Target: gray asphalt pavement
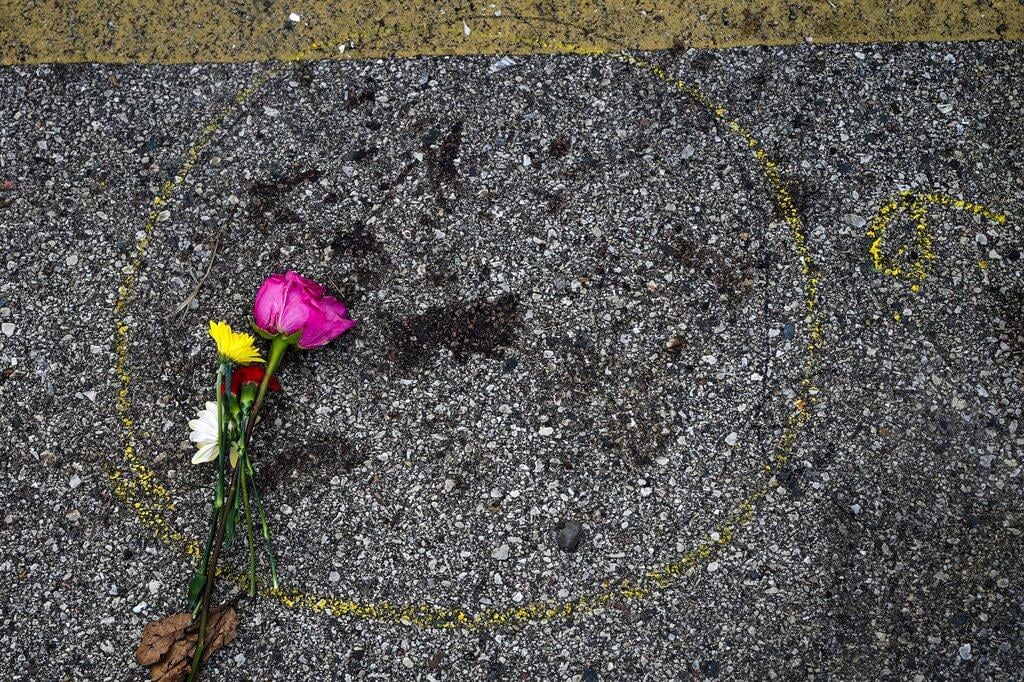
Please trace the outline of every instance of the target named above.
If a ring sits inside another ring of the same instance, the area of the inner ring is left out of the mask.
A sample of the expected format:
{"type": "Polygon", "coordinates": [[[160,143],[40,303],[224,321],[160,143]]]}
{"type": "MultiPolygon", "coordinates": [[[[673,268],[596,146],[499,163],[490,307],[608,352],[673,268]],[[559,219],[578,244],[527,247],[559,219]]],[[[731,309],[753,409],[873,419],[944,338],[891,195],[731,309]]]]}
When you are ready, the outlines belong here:
{"type": "Polygon", "coordinates": [[[1015,42],[678,51],[644,56],[728,110],[720,117],[644,68],[605,57],[568,56],[347,61],[269,65],[12,67],[0,70],[0,431],[2,668],[14,679],[145,679],[133,656],[144,623],[180,610],[192,562],[182,549],[204,533],[213,468],[191,466],[187,422],[211,395],[210,318],[244,326],[258,283],[271,272],[293,269],[320,280],[349,304],[360,326],[326,349],[290,356],[255,455],[289,600],[239,600],[240,637],[211,660],[208,679],[1014,679],[1024,663],[1022,405],[1024,152],[1024,45],[1015,42]],[[880,254],[908,274],[921,262],[927,277],[913,281],[875,270],[868,233],[873,216],[903,191],[920,198],[888,224],[880,254]],[[782,194],[731,119],[741,122],[778,169],[782,194]],[[175,192],[146,234],[147,216],[168,180],[175,192]],[[789,197],[807,244],[798,244],[780,196],[789,197]],[[555,531],[570,521],[581,529],[574,552],[555,531]],[[190,173],[174,180],[198,140],[206,140],[190,173]],[[236,93],[255,81],[260,87],[220,118],[236,93]],[[202,282],[184,314],[170,314],[202,282]],[[911,218],[917,209],[928,213],[924,233],[911,218]],[[821,271],[816,287],[801,256],[821,271]]]}

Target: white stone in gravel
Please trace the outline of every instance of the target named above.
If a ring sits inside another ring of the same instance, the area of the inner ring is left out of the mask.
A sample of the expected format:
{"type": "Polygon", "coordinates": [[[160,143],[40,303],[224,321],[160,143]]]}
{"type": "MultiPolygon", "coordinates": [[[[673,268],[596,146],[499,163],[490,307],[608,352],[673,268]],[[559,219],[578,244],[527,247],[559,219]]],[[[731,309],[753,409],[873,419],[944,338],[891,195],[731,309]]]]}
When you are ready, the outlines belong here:
{"type": "Polygon", "coordinates": [[[13,323],[6,322],[0,325],[0,331],[5,335],[9,337],[13,336],[16,328],[13,323]]]}
{"type": "Polygon", "coordinates": [[[553,428],[549,426],[544,426],[539,428],[538,433],[541,436],[549,436],[553,434],[553,428]]]}
{"type": "Polygon", "coordinates": [[[69,480],[69,486],[71,489],[75,489],[81,485],[82,479],[75,473],[69,480]]]}
{"type": "Polygon", "coordinates": [[[966,660],[971,660],[972,656],[971,646],[968,642],[959,647],[959,655],[961,659],[966,660]]]}
{"type": "Polygon", "coordinates": [[[695,148],[693,146],[688,144],[684,148],[681,153],[682,159],[688,159],[692,158],[695,152],[695,148]]]}
{"type": "Polygon", "coordinates": [[[138,614],[144,611],[148,606],[147,602],[142,601],[138,604],[132,609],[133,613],[138,614]]]}
{"type": "Polygon", "coordinates": [[[725,440],[726,444],[730,446],[734,446],[737,442],[738,438],[738,434],[735,432],[731,432],[726,436],[725,440]]]}
{"type": "Polygon", "coordinates": [[[161,582],[157,580],[152,580],[148,582],[147,586],[150,592],[155,595],[159,591],[162,586],[161,582]]]}
{"type": "Polygon", "coordinates": [[[329,580],[332,582],[336,582],[340,581],[340,574],[336,571],[332,571],[329,575],[329,580]]]}
{"type": "Polygon", "coordinates": [[[491,556],[495,559],[499,561],[506,561],[509,557],[509,552],[510,548],[507,544],[503,544],[492,551],[491,556]]]}
{"type": "Polygon", "coordinates": [[[79,261],[79,256],[73,254],[66,257],[66,264],[69,266],[73,266],[77,265],[79,261]]]}
{"type": "Polygon", "coordinates": [[[708,564],[707,569],[708,573],[713,573],[717,571],[720,566],[718,562],[714,561],[708,564]]]}

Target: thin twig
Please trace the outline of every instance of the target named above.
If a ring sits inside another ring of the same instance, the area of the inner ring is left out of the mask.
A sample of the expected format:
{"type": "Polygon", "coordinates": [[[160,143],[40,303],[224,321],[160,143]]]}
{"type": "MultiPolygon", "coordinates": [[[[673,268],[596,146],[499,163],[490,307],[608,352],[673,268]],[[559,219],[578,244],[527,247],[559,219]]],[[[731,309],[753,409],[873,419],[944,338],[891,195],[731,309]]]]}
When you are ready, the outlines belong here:
{"type": "Polygon", "coordinates": [[[221,232],[218,232],[215,238],[205,272],[189,295],[180,303],[167,313],[167,319],[171,318],[185,311],[195,299],[208,278],[211,272],[218,250],[221,236],[221,232]]]}

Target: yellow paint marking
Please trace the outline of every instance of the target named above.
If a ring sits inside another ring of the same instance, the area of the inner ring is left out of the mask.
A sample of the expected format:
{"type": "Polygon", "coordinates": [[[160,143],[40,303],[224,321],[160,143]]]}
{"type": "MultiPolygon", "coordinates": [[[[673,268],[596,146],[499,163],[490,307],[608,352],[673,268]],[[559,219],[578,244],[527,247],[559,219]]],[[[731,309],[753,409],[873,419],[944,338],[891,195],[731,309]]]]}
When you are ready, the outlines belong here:
{"type": "MultiPolygon", "coordinates": [[[[927,278],[929,262],[937,259],[934,249],[934,239],[927,222],[928,205],[949,207],[976,215],[1001,225],[1008,221],[1005,215],[991,210],[980,204],[940,193],[914,193],[904,191],[882,206],[868,224],[866,232],[867,237],[872,240],[868,248],[875,269],[885,275],[911,282],[911,291],[917,293],[921,291],[921,283],[927,278]],[[907,216],[914,224],[914,236],[912,244],[899,245],[895,250],[896,256],[903,258],[913,250],[915,257],[901,260],[888,257],[885,253],[887,230],[894,220],[901,216],[907,216]]],[[[979,260],[978,267],[984,271],[989,264],[984,260],[979,260]]]]}
{"type": "Polygon", "coordinates": [[[905,0],[756,0],[750,3],[733,0],[477,0],[269,0],[241,3],[176,0],[5,0],[0,5],[0,63],[87,62],[128,63],[178,63],[286,60],[301,50],[310,58],[338,58],[352,51],[363,57],[593,51],[618,49],[651,50],[680,46],[715,47],[762,44],[940,41],[1024,38],[1024,9],[1018,0],[905,0]],[[312,42],[322,43],[316,50],[304,50],[312,42]]]}

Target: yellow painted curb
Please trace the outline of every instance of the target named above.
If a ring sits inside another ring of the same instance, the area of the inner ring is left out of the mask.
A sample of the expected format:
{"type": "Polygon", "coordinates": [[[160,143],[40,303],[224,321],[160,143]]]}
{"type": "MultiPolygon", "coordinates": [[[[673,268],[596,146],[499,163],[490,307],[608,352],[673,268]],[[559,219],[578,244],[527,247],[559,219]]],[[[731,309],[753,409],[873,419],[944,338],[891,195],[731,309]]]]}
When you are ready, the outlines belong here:
{"type": "Polygon", "coordinates": [[[598,49],[660,49],[683,46],[718,47],[759,44],[920,41],[951,41],[1024,38],[1024,4],[1018,0],[863,0],[763,0],[745,3],[732,0],[604,0],[516,0],[488,2],[457,2],[450,0],[200,0],[0,0],[0,64],[61,62],[176,63],[258,61],[290,58],[312,42],[325,46],[308,58],[343,57],[342,45],[360,47],[360,57],[518,53],[546,53],[598,49]]]}

